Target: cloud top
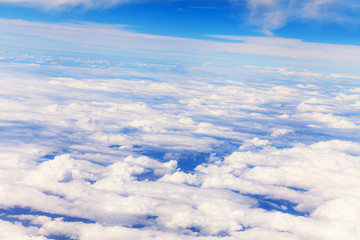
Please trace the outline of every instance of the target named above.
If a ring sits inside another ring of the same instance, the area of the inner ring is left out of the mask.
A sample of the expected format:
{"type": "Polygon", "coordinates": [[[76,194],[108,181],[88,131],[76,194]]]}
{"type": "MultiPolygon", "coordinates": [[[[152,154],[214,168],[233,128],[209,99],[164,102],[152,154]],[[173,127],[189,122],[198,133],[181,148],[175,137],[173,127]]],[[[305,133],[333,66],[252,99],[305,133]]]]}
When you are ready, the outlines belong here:
{"type": "Polygon", "coordinates": [[[358,108],[353,108],[360,100],[360,92],[353,79],[335,79],[320,75],[295,74],[283,69],[249,67],[231,68],[209,64],[195,67],[139,63],[110,63],[80,57],[66,58],[57,56],[11,55],[0,72],[1,90],[0,137],[0,238],[8,239],[12,235],[22,239],[46,239],[51,237],[81,239],[225,239],[259,239],[266,235],[279,239],[358,239],[360,222],[359,168],[360,152],[360,121],[358,108]]]}

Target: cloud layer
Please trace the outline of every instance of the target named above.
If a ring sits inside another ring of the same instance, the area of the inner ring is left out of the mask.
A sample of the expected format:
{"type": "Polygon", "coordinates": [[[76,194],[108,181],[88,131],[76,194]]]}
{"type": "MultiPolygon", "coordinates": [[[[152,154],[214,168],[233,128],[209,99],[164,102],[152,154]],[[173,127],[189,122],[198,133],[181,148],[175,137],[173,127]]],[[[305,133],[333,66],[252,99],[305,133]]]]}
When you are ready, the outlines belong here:
{"type": "Polygon", "coordinates": [[[26,60],[18,56],[8,57],[3,53],[1,76],[2,83],[0,106],[4,109],[1,113],[0,210],[0,237],[5,239],[13,236],[23,239],[50,239],[62,236],[71,239],[224,239],[258,239],[265,235],[275,239],[358,239],[360,222],[359,170],[360,150],[359,138],[360,128],[359,108],[360,94],[355,79],[294,72],[284,69],[248,67],[229,68],[210,65],[188,67],[141,63],[110,63],[88,59],[30,55],[26,60]]]}

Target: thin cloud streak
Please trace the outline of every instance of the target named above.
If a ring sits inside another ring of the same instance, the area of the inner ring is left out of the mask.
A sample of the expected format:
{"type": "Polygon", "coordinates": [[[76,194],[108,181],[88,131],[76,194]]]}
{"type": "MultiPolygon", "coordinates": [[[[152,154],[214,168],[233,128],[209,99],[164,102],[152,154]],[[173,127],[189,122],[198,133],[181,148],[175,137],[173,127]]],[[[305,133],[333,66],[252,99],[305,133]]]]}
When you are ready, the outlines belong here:
{"type": "Polygon", "coordinates": [[[90,0],[51,0],[53,1],[42,0],[0,0],[1,3],[13,4],[22,6],[31,7],[42,7],[49,10],[50,9],[60,9],[60,10],[67,7],[74,7],[81,6],[85,8],[85,9],[104,8],[112,7],[119,4],[123,4],[131,2],[140,2],[141,0],[137,1],[131,0],[102,0],[98,1],[90,0]]]}
{"type": "Polygon", "coordinates": [[[73,45],[82,49],[101,49],[105,48],[109,50],[151,51],[155,54],[164,53],[193,54],[194,56],[206,54],[210,54],[215,57],[222,54],[245,54],[262,56],[281,57],[304,61],[329,61],[333,63],[348,64],[352,66],[354,62],[360,62],[360,47],[352,45],[331,44],[307,42],[297,39],[292,39],[272,37],[223,36],[212,35],[208,35],[217,40],[203,40],[188,38],[173,37],[139,33],[127,30],[124,25],[113,25],[86,23],[69,24],[61,23],[53,23],[55,24],[19,20],[1,19],[0,31],[6,34],[22,34],[21,38],[35,36],[46,43],[51,43],[51,41],[60,41],[63,43],[73,45]]]}
{"type": "MultiPolygon", "coordinates": [[[[331,0],[285,0],[281,1],[277,0],[228,0],[229,3],[232,4],[234,9],[241,7],[240,12],[247,11],[247,17],[241,20],[247,25],[250,25],[256,28],[261,32],[267,35],[273,35],[273,31],[286,26],[289,22],[296,21],[311,21],[317,23],[327,23],[357,27],[359,26],[360,22],[357,17],[360,11],[360,5],[358,1],[354,0],[345,0],[341,1],[331,0]]],[[[51,1],[41,0],[0,0],[0,3],[29,7],[42,8],[49,10],[61,10],[72,8],[81,7],[86,10],[95,9],[113,8],[119,5],[135,3],[141,3],[159,0],[72,0],[55,0],[51,1]]]]}
{"type": "MultiPolygon", "coordinates": [[[[267,35],[273,35],[273,31],[287,25],[288,22],[297,21],[311,21],[319,23],[327,23],[352,26],[358,26],[360,22],[357,17],[360,10],[360,5],[358,1],[354,0],[337,1],[335,0],[287,0],[283,1],[275,0],[246,0],[246,6],[249,11],[249,15],[247,21],[248,24],[261,28],[259,30],[267,35]]],[[[229,0],[235,5],[244,2],[240,0],[229,0]]]]}

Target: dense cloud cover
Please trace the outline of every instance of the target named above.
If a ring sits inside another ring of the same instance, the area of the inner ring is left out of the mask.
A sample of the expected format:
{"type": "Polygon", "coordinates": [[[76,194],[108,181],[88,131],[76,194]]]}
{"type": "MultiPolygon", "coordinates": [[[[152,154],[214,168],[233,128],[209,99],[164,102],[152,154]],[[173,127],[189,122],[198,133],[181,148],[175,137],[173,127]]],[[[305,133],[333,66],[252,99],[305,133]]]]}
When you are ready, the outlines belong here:
{"type": "Polygon", "coordinates": [[[0,218],[0,239],[140,239],[360,239],[360,164],[360,120],[359,116],[360,98],[359,80],[302,72],[294,72],[278,69],[249,67],[227,68],[208,65],[193,67],[139,63],[110,65],[105,62],[76,59],[49,59],[28,56],[26,61],[4,61],[1,70],[1,105],[0,218]]]}

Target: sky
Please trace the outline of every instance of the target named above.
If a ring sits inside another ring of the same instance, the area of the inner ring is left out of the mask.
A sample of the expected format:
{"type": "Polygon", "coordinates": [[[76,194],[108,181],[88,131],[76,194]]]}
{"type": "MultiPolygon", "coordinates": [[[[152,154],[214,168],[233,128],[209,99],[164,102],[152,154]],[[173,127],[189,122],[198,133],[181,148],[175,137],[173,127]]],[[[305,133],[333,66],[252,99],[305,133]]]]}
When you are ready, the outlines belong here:
{"type": "Polygon", "coordinates": [[[360,2],[353,0],[222,0],[193,1],[189,0],[53,0],[0,0],[0,239],[42,240],[49,239],[61,240],[170,239],[214,239],[355,240],[360,238],[360,110],[360,2]]]}
{"type": "Polygon", "coordinates": [[[184,64],[207,63],[210,58],[215,64],[252,65],[266,67],[282,67],[326,73],[331,69],[333,73],[359,75],[357,64],[359,60],[359,22],[358,15],[360,7],[356,1],[334,1],[330,0],[304,1],[277,1],[273,0],[223,1],[142,1],[39,1],[0,1],[2,21],[2,31],[1,43],[7,47],[24,48],[29,51],[36,48],[36,54],[41,50],[66,51],[109,55],[156,60],[160,63],[179,62],[184,64]],[[189,54],[194,57],[188,59],[189,54]]]}

